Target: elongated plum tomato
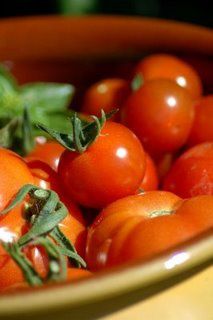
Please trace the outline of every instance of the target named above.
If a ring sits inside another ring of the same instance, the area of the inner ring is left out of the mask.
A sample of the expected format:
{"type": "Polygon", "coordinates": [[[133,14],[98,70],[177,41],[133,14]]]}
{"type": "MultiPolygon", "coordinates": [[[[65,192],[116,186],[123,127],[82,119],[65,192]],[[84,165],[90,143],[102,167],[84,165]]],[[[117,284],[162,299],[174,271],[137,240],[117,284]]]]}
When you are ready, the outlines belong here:
{"type": "Polygon", "coordinates": [[[118,199],[136,192],[144,175],[145,169],[145,157],[143,148],[135,135],[127,128],[120,124],[113,122],[107,122],[102,129],[100,134],[96,140],[84,153],[80,154],[76,152],[71,152],[67,150],[62,154],[59,164],[58,172],[61,183],[72,199],[83,206],[95,208],[101,208],[110,203],[118,199]]]}
{"type": "MultiPolygon", "coordinates": [[[[89,87],[85,94],[83,104],[81,111],[90,114],[98,116],[102,115],[101,114],[101,110],[102,108],[105,112],[109,112],[122,106],[125,100],[129,94],[130,90],[128,82],[122,79],[116,78],[109,79],[105,79],[98,82],[89,87]]],[[[117,117],[117,115],[114,116],[117,117]]]]}
{"type": "Polygon", "coordinates": [[[187,63],[180,59],[172,55],[164,54],[155,54],[148,56],[139,62],[135,70],[135,74],[140,74],[145,82],[154,79],[169,79],[174,81],[180,86],[186,89],[190,94],[193,99],[196,99],[200,97],[202,93],[202,84],[199,76],[194,68],[187,63]]]}
{"type": "Polygon", "coordinates": [[[151,155],[166,152],[174,151],[183,146],[187,139],[193,122],[194,114],[193,102],[187,91],[170,80],[163,79],[146,82],[141,88],[136,91],[128,98],[124,107],[122,110],[122,122],[136,134],[144,146],[151,155]]]}
{"type": "Polygon", "coordinates": [[[26,184],[34,184],[34,179],[24,160],[17,154],[9,150],[0,147],[0,210],[1,212],[19,190],[22,187],[26,184]]]}
{"type": "Polygon", "coordinates": [[[195,104],[195,117],[193,123],[192,129],[191,129],[188,141],[188,144],[192,146],[193,145],[200,144],[200,143],[213,141],[213,95],[209,95],[199,99],[195,104]]]}
{"type": "MultiPolygon", "coordinates": [[[[108,206],[99,214],[90,228],[88,234],[86,250],[86,258],[88,265],[91,270],[97,270],[115,265],[120,264],[126,261],[126,258],[121,256],[119,252],[122,250],[124,243],[130,234],[134,235],[134,231],[141,222],[156,216],[168,214],[172,214],[182,200],[177,196],[169,192],[157,191],[151,191],[144,194],[125,197],[114,202],[108,206]]],[[[127,244],[128,250],[133,251],[135,250],[127,244]]],[[[142,254],[138,251],[138,257],[142,254]]],[[[138,241],[140,241],[140,236],[138,236],[138,241]]],[[[140,233],[143,234],[142,228],[140,233]]]]}
{"type": "Polygon", "coordinates": [[[33,151],[29,154],[28,154],[27,158],[32,158],[40,160],[48,164],[53,170],[57,171],[59,160],[61,155],[65,149],[65,148],[58,143],[54,141],[48,141],[44,143],[37,143],[37,144],[33,151]]]}
{"type": "Polygon", "coordinates": [[[213,195],[213,143],[202,143],[204,144],[197,145],[189,149],[178,158],[174,163],[164,180],[163,187],[164,190],[167,190],[185,198],[205,194],[209,195],[213,195]]]}
{"type": "Polygon", "coordinates": [[[141,189],[144,191],[149,191],[156,190],[158,187],[158,182],[159,184],[158,178],[157,169],[154,162],[148,153],[146,153],[146,165],[145,174],[139,187],[139,189],[141,189]]]}

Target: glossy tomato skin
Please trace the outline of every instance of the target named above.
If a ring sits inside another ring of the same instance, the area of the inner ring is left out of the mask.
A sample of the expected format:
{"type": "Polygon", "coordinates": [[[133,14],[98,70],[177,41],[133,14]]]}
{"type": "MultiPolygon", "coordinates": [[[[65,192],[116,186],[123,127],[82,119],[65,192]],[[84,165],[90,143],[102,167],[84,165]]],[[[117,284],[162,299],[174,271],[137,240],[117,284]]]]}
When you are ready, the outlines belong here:
{"type": "Polygon", "coordinates": [[[173,214],[174,215],[161,216],[141,222],[135,226],[127,236],[123,242],[119,252],[115,251],[111,253],[113,263],[120,264],[137,261],[141,262],[152,258],[160,254],[165,251],[174,247],[192,238],[194,234],[194,230],[190,222],[177,215],[173,214]],[[115,253],[118,253],[116,258],[115,253]]]}
{"type": "Polygon", "coordinates": [[[54,141],[47,141],[43,143],[39,142],[37,144],[33,151],[27,156],[27,159],[31,158],[32,159],[37,159],[42,161],[48,164],[53,170],[57,171],[59,160],[61,155],[65,149],[65,148],[58,143],[54,141]]]}
{"type": "Polygon", "coordinates": [[[182,197],[186,198],[204,194],[213,195],[213,143],[204,143],[193,147],[189,149],[178,158],[174,163],[164,180],[163,189],[174,193],[182,197]]]}
{"type": "Polygon", "coordinates": [[[141,88],[136,91],[128,98],[124,107],[122,110],[122,122],[136,134],[144,146],[151,155],[167,152],[172,152],[183,146],[187,139],[193,123],[194,113],[193,102],[188,92],[170,80],[163,79],[147,81],[141,88]]]}
{"type": "Polygon", "coordinates": [[[141,262],[150,259],[191,239],[199,235],[205,231],[211,230],[213,226],[213,197],[206,195],[183,200],[171,193],[159,191],[152,191],[142,195],[126,197],[115,202],[104,209],[96,219],[90,229],[88,234],[86,256],[89,268],[92,270],[100,270],[123,264],[137,261],[141,262]]]}
{"type": "Polygon", "coordinates": [[[196,234],[201,233],[211,228],[213,228],[213,196],[209,195],[201,195],[192,198],[186,199],[178,209],[177,208],[176,214],[182,217],[187,220],[192,222],[196,230],[196,234]]]}
{"type": "Polygon", "coordinates": [[[85,250],[86,234],[87,234],[85,225],[86,225],[81,211],[78,207],[72,200],[71,198],[67,196],[66,191],[62,187],[58,180],[58,177],[56,173],[48,164],[36,159],[29,158],[27,160],[27,164],[31,171],[34,177],[35,183],[38,187],[45,189],[49,189],[53,190],[58,194],[60,199],[66,206],[69,212],[69,213],[66,217],[59,225],[61,229],[68,238],[75,246],[77,251],[81,256],[85,256],[85,250]]]}
{"type": "Polygon", "coordinates": [[[35,185],[43,189],[50,189],[56,191],[57,193],[60,191],[60,187],[58,181],[57,173],[50,167],[50,165],[43,161],[39,159],[29,157],[25,159],[25,160],[30,171],[34,178],[35,185]]]}
{"type": "Polygon", "coordinates": [[[169,79],[176,82],[180,86],[186,89],[190,94],[193,99],[199,98],[202,94],[202,85],[201,80],[195,69],[191,66],[185,62],[178,58],[172,55],[164,54],[154,54],[144,58],[136,67],[135,74],[141,74],[145,82],[154,79],[169,79]]]}
{"type": "Polygon", "coordinates": [[[188,141],[188,144],[192,146],[193,145],[199,144],[204,142],[213,141],[213,95],[209,95],[201,98],[195,103],[195,116],[188,141]]]}
{"type": "Polygon", "coordinates": [[[116,78],[112,78],[110,79],[104,79],[92,85],[86,92],[84,98],[83,105],[81,111],[85,113],[94,115],[99,116],[101,115],[101,109],[103,109],[106,113],[118,108],[120,108],[130,92],[130,88],[128,82],[122,79],[116,78]]]}
{"type": "Polygon", "coordinates": [[[24,160],[17,154],[9,150],[0,147],[0,205],[0,211],[4,209],[5,207],[19,190],[22,187],[26,184],[34,184],[34,179],[24,160]]]}
{"type": "Polygon", "coordinates": [[[62,155],[59,165],[58,171],[61,183],[64,188],[72,199],[83,206],[95,208],[101,208],[115,200],[130,194],[134,194],[138,187],[144,175],[145,169],[145,157],[143,149],[137,137],[127,128],[120,124],[113,122],[107,122],[104,126],[99,136],[96,140],[84,153],[80,154],[66,150],[62,155]]]}
{"type": "MultiPolygon", "coordinates": [[[[27,164],[29,169],[26,169],[26,165],[23,160],[25,170],[30,170],[28,174],[31,172],[34,184],[45,189],[52,189],[58,193],[60,198],[66,206],[69,212],[65,219],[59,224],[60,229],[75,246],[78,253],[84,258],[85,252],[85,245],[87,232],[86,225],[80,210],[69,197],[68,199],[58,183],[56,173],[49,165],[39,160],[34,160],[30,159],[27,164]]],[[[24,234],[28,231],[29,227],[24,217],[24,206],[22,204],[12,210],[7,214],[3,216],[0,216],[0,240],[6,242],[16,241],[24,234]]],[[[10,258],[1,245],[0,246],[0,291],[11,290],[15,290],[16,288],[27,287],[27,285],[21,271],[14,261],[10,258]]],[[[47,275],[48,258],[43,248],[39,247],[34,247],[30,246],[25,251],[25,253],[39,274],[43,277],[47,275]]]]}
{"type": "MultiPolygon", "coordinates": [[[[27,223],[24,217],[23,205],[20,205],[12,210],[11,212],[5,215],[0,218],[0,240],[7,243],[13,242],[18,240],[28,229],[27,223]]],[[[4,249],[0,243],[0,291],[6,291],[6,290],[18,287],[22,287],[24,282],[24,278],[22,272],[15,262],[13,261],[4,249]]],[[[31,248],[24,252],[31,258],[31,261],[35,262],[34,266],[40,274],[45,275],[46,271],[45,265],[43,263],[43,258],[39,250],[35,248],[31,248]]]]}
{"type": "Polygon", "coordinates": [[[151,157],[147,152],[146,154],[146,168],[144,177],[140,185],[139,189],[143,190],[144,191],[148,191],[157,190],[158,188],[159,181],[158,176],[157,169],[155,164],[151,157]]]}
{"type": "MultiPolygon", "coordinates": [[[[123,198],[114,202],[108,206],[99,214],[90,228],[88,234],[86,252],[86,260],[90,269],[93,270],[97,270],[116,265],[125,262],[119,254],[128,235],[132,233],[134,229],[143,221],[147,220],[159,215],[172,214],[183,200],[170,192],[156,191],[151,191],[140,195],[136,195],[123,198]]],[[[132,249],[128,247],[130,251],[132,249]]]]}
{"type": "MultiPolygon", "coordinates": [[[[65,219],[59,224],[60,229],[75,246],[78,253],[84,257],[85,253],[86,229],[82,214],[75,204],[69,201],[68,207],[69,213],[65,219]]],[[[0,243],[0,291],[5,291],[11,288],[16,288],[23,287],[25,282],[22,272],[16,264],[10,257],[0,243]]],[[[5,216],[0,218],[0,240],[6,242],[17,241],[19,237],[26,233],[28,229],[27,221],[23,217],[24,213],[20,211],[19,207],[13,210],[5,216]]],[[[43,277],[47,275],[48,267],[48,258],[43,248],[34,246],[25,248],[25,253],[38,273],[43,277]]]]}

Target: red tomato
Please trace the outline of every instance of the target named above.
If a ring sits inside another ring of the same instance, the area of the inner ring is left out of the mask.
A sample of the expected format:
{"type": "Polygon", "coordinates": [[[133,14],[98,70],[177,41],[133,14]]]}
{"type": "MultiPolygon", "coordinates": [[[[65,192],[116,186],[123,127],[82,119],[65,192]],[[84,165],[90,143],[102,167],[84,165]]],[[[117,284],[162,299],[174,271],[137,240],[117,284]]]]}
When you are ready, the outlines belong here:
{"type": "Polygon", "coordinates": [[[106,113],[118,108],[120,108],[130,92],[130,90],[128,82],[122,79],[113,78],[111,79],[104,79],[99,82],[94,84],[86,91],[83,102],[82,111],[88,114],[99,116],[102,114],[100,112],[102,108],[106,113]]]}
{"type": "Polygon", "coordinates": [[[213,195],[213,143],[203,143],[192,148],[188,150],[179,157],[174,163],[171,169],[168,173],[164,180],[163,189],[173,192],[178,195],[182,197],[192,197],[198,195],[204,194],[213,195]]]}
{"type": "MultiPolygon", "coordinates": [[[[173,212],[182,200],[172,193],[159,191],[151,191],[144,194],[131,196],[123,198],[114,202],[108,206],[99,214],[89,230],[88,234],[86,252],[86,258],[88,265],[91,270],[96,270],[104,268],[108,266],[116,265],[121,262],[119,254],[124,242],[129,234],[134,233],[134,228],[138,226],[143,221],[159,215],[170,214],[173,212]],[[116,260],[116,256],[119,256],[119,262],[116,260]]],[[[132,250],[130,246],[128,246],[129,250],[132,250]]]]}
{"type": "Polygon", "coordinates": [[[57,169],[59,161],[61,155],[65,149],[65,148],[58,143],[54,141],[48,141],[44,143],[37,143],[37,144],[35,148],[27,157],[28,159],[31,158],[38,159],[48,164],[53,170],[57,171],[57,169]]]}
{"type": "Polygon", "coordinates": [[[34,184],[34,179],[31,173],[23,159],[17,154],[9,150],[0,147],[0,210],[1,212],[19,190],[22,187],[26,184],[34,184]]]}
{"type": "Polygon", "coordinates": [[[90,271],[82,269],[72,268],[68,268],[67,273],[67,281],[77,281],[81,279],[84,279],[92,276],[92,273],[90,271]]]}
{"type": "MultiPolygon", "coordinates": [[[[85,249],[86,234],[86,230],[84,225],[82,216],[79,210],[75,205],[70,203],[69,206],[69,214],[59,225],[61,230],[67,237],[75,246],[79,254],[84,255],[85,249]]],[[[15,208],[10,213],[5,216],[0,218],[0,240],[6,242],[15,241],[22,235],[26,232],[27,228],[27,224],[25,220],[20,213],[20,209],[15,208]]],[[[11,287],[18,286],[25,281],[22,273],[20,269],[16,264],[5,251],[0,244],[0,291],[3,291],[11,287]]],[[[47,264],[48,260],[46,255],[43,249],[38,247],[29,247],[24,251],[33,264],[34,267],[37,271],[43,278],[47,273],[47,264]]]]}
{"type": "Polygon", "coordinates": [[[176,214],[182,216],[183,218],[188,220],[192,222],[196,229],[197,233],[199,233],[208,230],[208,229],[213,227],[213,197],[208,195],[202,195],[191,198],[190,198],[184,201],[182,205],[177,209],[176,214]]]}
{"type": "MultiPolygon", "coordinates": [[[[28,164],[32,173],[35,178],[34,181],[39,186],[46,189],[51,187],[58,192],[61,199],[64,202],[68,209],[69,213],[63,221],[59,225],[60,228],[66,236],[75,246],[77,251],[80,255],[84,256],[85,252],[86,232],[85,223],[81,212],[77,206],[69,199],[64,194],[60,195],[62,191],[57,183],[56,174],[47,164],[37,160],[31,160],[28,164]]],[[[24,218],[24,209],[23,204],[14,209],[4,216],[0,216],[0,241],[8,242],[15,241],[28,230],[28,226],[27,222],[24,218]]],[[[0,244],[0,292],[12,288],[17,288],[26,286],[21,270],[5,251],[0,244]]],[[[28,247],[25,252],[39,274],[43,277],[47,275],[47,266],[48,260],[45,251],[39,247],[28,247]]],[[[22,160],[17,155],[16,160],[16,164],[14,161],[15,168],[22,168],[22,176],[18,182],[18,175],[16,181],[8,182],[7,186],[11,188],[11,183],[19,182],[23,179],[27,172],[29,177],[33,180],[29,170],[23,160],[22,160]],[[18,166],[18,161],[22,164],[18,166]]],[[[8,194],[11,190],[6,188],[6,178],[5,181],[4,189],[2,189],[2,199],[4,199],[4,191],[5,193],[5,199],[8,198],[8,194]]],[[[9,156],[14,156],[14,154],[9,152],[9,156]]],[[[32,183],[32,181],[25,181],[25,183],[32,183]]],[[[7,180],[11,179],[10,174],[7,180]]],[[[7,203],[12,199],[10,198],[7,203]]]]}
{"type": "Polygon", "coordinates": [[[106,207],[95,220],[88,233],[86,256],[89,267],[93,270],[98,270],[130,262],[147,260],[192,238],[213,227],[213,196],[199,196],[185,201],[171,193],[159,191],[154,191],[140,195],[127,197],[119,200],[106,207]]]}
{"type": "Polygon", "coordinates": [[[58,181],[57,173],[47,164],[39,160],[28,159],[27,163],[33,175],[35,180],[35,184],[41,188],[54,190],[58,194],[60,199],[67,207],[70,214],[66,217],[60,225],[61,229],[64,233],[74,244],[78,252],[83,257],[85,253],[86,231],[85,226],[86,224],[83,218],[83,216],[80,210],[74,202],[67,196],[65,191],[61,187],[58,181]]]}
{"type": "Polygon", "coordinates": [[[209,141],[213,141],[213,95],[203,97],[195,103],[195,116],[193,124],[188,141],[190,145],[193,145],[209,141]]]}
{"type": "Polygon", "coordinates": [[[164,79],[148,81],[138,90],[133,93],[128,99],[122,111],[122,122],[128,126],[138,137],[141,141],[146,149],[152,154],[175,151],[184,145],[190,132],[194,116],[194,110],[191,97],[185,90],[170,80],[164,79]]]}
{"type": "Polygon", "coordinates": [[[158,187],[158,182],[159,184],[158,178],[157,169],[154,162],[147,152],[146,154],[146,168],[144,177],[139,188],[145,191],[149,191],[156,190],[158,187]]]}
{"type": "Polygon", "coordinates": [[[34,158],[30,158],[30,157],[25,159],[27,163],[28,168],[29,168],[34,178],[35,184],[36,185],[41,188],[46,189],[50,189],[56,191],[57,193],[60,191],[60,187],[57,180],[58,180],[57,173],[51,168],[49,164],[46,163],[41,160],[34,158]]]}
{"type": "Polygon", "coordinates": [[[80,154],[76,152],[71,152],[67,150],[63,153],[59,163],[58,173],[63,187],[74,201],[84,206],[97,208],[101,208],[113,201],[130,194],[134,194],[138,188],[145,172],[145,158],[143,149],[137,137],[127,128],[120,124],[112,122],[108,122],[104,126],[99,136],[96,140],[84,153],[80,154]]]}
{"type": "Polygon", "coordinates": [[[143,59],[136,67],[135,74],[141,74],[145,82],[149,80],[156,79],[169,79],[175,81],[179,85],[187,90],[194,99],[200,97],[202,93],[202,84],[198,74],[194,68],[185,62],[178,58],[174,56],[166,54],[153,54],[143,59]]]}

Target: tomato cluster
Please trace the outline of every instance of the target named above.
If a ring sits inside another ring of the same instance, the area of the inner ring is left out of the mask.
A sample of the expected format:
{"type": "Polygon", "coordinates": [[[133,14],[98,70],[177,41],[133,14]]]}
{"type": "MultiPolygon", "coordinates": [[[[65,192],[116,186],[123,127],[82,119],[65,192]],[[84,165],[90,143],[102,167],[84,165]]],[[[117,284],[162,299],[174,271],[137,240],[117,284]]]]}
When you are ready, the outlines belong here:
{"type": "MultiPolygon", "coordinates": [[[[67,280],[90,276],[90,272],[138,260],[144,261],[180,244],[213,227],[213,96],[202,96],[202,84],[197,72],[189,65],[172,55],[156,54],[145,58],[139,62],[134,71],[134,79],[105,79],[93,85],[85,92],[81,110],[81,116],[74,115],[72,119],[73,135],[54,133],[55,141],[37,140],[34,150],[24,158],[7,149],[0,147],[0,290],[25,287],[26,283],[23,272],[4,248],[3,243],[12,243],[27,233],[30,227],[27,217],[28,197],[6,214],[1,214],[23,186],[30,184],[40,188],[55,191],[70,213],[57,224],[64,236],[73,243],[77,251],[86,261],[89,270],[77,269],[67,258],[67,280]],[[107,114],[118,108],[120,110],[106,121],[107,114]],[[96,216],[92,223],[87,210],[94,211],[96,216]],[[141,81],[137,87],[131,85],[137,77],[141,81]]],[[[42,278],[48,274],[48,254],[41,245],[30,245],[24,252],[34,268],[42,278]]],[[[50,129],[42,128],[51,133],[50,129]]]]}

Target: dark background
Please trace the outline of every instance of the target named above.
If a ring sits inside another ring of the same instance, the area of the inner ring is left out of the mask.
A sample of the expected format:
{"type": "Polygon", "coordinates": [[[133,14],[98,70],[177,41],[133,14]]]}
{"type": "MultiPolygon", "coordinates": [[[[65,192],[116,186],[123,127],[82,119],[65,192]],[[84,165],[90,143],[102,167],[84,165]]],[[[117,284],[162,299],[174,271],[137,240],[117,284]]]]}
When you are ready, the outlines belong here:
{"type": "Polygon", "coordinates": [[[30,15],[53,14],[82,15],[80,14],[95,14],[99,13],[104,14],[112,14],[137,15],[142,16],[163,18],[189,22],[205,26],[212,27],[212,12],[210,4],[210,0],[205,0],[185,1],[181,0],[177,1],[161,0],[6,0],[1,0],[0,13],[0,17],[21,16],[30,15]]]}

